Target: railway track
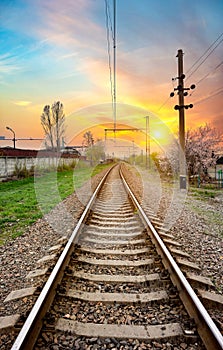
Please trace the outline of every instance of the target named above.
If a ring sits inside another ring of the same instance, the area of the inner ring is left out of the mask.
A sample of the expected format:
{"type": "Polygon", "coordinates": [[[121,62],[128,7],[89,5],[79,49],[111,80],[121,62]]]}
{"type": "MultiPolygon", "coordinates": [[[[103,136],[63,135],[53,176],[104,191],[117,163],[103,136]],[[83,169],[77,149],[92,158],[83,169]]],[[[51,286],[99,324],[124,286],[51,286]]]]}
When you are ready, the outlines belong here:
{"type": "Polygon", "coordinates": [[[129,190],[127,185],[120,177],[119,166],[115,166],[100,183],[67,244],[18,336],[11,350],[26,349],[134,349],[223,349],[223,340],[221,334],[204,308],[166,247],[162,238],[169,239],[165,232],[158,234],[129,190]]]}

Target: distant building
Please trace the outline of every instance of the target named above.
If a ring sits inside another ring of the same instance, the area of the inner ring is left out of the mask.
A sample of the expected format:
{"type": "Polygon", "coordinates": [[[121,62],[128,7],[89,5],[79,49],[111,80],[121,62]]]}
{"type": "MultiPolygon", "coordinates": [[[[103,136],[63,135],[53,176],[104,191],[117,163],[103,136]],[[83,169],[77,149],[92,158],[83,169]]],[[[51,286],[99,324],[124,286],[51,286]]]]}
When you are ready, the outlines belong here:
{"type": "Polygon", "coordinates": [[[80,159],[85,160],[85,156],[83,158],[77,150],[73,150],[70,152],[67,150],[58,153],[54,151],[48,150],[40,150],[20,149],[8,147],[0,148],[0,179],[6,179],[13,175],[16,169],[23,169],[29,170],[37,165],[41,168],[46,168],[56,167],[61,164],[71,165],[75,161],[80,159]]]}
{"type": "Polygon", "coordinates": [[[222,156],[220,157],[219,157],[216,163],[216,170],[219,171],[217,170],[222,170],[223,172],[223,156],[222,156]]]}
{"type": "Polygon", "coordinates": [[[223,165],[223,156],[219,157],[216,163],[218,165],[223,165]]]}
{"type": "Polygon", "coordinates": [[[67,146],[61,151],[64,153],[73,154],[79,157],[82,155],[81,152],[80,152],[73,146],[67,146]]]}
{"type": "Polygon", "coordinates": [[[223,166],[223,157],[222,155],[217,159],[216,164],[215,166],[211,167],[208,168],[208,174],[210,178],[218,180],[222,180],[223,166]]]}

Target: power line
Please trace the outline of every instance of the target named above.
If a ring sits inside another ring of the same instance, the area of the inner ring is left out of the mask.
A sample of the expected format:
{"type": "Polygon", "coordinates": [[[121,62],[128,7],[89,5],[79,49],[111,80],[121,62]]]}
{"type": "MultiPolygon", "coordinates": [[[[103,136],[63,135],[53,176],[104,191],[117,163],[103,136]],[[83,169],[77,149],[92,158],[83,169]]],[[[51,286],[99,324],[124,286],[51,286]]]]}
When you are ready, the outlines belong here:
{"type": "MultiPolygon", "coordinates": [[[[201,62],[197,67],[193,70],[192,71],[187,78],[188,79],[194,74],[207,59],[215,50],[223,41],[223,37],[214,47],[209,53],[201,62]]],[[[201,60],[214,44],[218,41],[221,36],[223,36],[223,32],[215,41],[205,52],[191,67],[187,72],[187,74],[190,70],[191,72],[192,67],[193,67],[201,60]]]]}
{"type": "MultiPolygon", "coordinates": [[[[190,78],[199,68],[207,59],[215,50],[223,41],[223,38],[218,42],[221,37],[223,36],[223,31],[218,37],[205,51],[195,62],[187,71],[186,74],[192,70],[198,63],[208,52],[214,45],[214,47],[209,53],[201,62],[189,75],[186,79],[186,80],[190,78]]],[[[195,84],[197,85],[207,78],[208,76],[220,67],[223,63],[223,61],[208,73],[195,84]]],[[[157,111],[160,111],[169,100],[170,97],[168,97],[164,102],[158,109],[157,111]]],[[[189,95],[191,96],[194,92],[194,91],[189,95]]],[[[209,98],[213,96],[208,97],[209,98]]],[[[172,80],[173,82],[173,79],[172,80]]]]}
{"type": "Polygon", "coordinates": [[[208,73],[195,84],[197,85],[207,78],[208,76],[220,67],[223,63],[223,61],[221,61],[215,68],[210,71],[208,72],[210,73],[208,73]]]}
{"type": "Polygon", "coordinates": [[[206,49],[206,50],[195,62],[186,72],[186,74],[190,72],[193,67],[198,63],[211,48],[223,35],[223,33],[221,33],[217,39],[207,48],[209,49],[206,49]]]}
{"type": "Polygon", "coordinates": [[[114,33],[112,25],[111,14],[110,6],[108,1],[106,0],[106,2],[108,13],[108,17],[110,25],[110,29],[112,36],[113,41],[114,39],[114,33]]]}
{"type": "Polygon", "coordinates": [[[110,10],[109,5],[107,1],[108,0],[105,0],[105,7],[106,25],[106,32],[107,42],[108,60],[109,69],[110,85],[110,90],[112,102],[112,108],[114,112],[114,104],[113,87],[112,73],[111,62],[111,53],[110,36],[109,23],[109,19],[110,21],[112,36],[113,37],[112,27],[111,23],[110,10]]]}
{"type": "Polygon", "coordinates": [[[221,87],[216,90],[212,92],[206,97],[202,99],[195,102],[194,105],[197,105],[206,101],[207,100],[220,94],[223,93],[223,87],[221,87]]]}
{"type": "MultiPolygon", "coordinates": [[[[170,95],[157,110],[157,112],[161,110],[166,104],[169,100],[170,99],[170,95]]],[[[174,83],[174,81],[177,79],[173,78],[172,80],[172,84],[173,90],[175,88],[174,83]]]]}
{"type": "Polygon", "coordinates": [[[169,100],[170,99],[170,95],[164,102],[157,110],[157,112],[161,110],[166,104],[169,100]]]}
{"type": "MultiPolygon", "coordinates": [[[[221,61],[216,67],[211,70],[197,82],[196,81],[196,85],[200,84],[201,82],[205,80],[208,76],[217,70],[223,63],[223,61],[221,61]]],[[[191,95],[195,92],[194,91],[190,93],[190,96],[193,96],[191,95]]]]}

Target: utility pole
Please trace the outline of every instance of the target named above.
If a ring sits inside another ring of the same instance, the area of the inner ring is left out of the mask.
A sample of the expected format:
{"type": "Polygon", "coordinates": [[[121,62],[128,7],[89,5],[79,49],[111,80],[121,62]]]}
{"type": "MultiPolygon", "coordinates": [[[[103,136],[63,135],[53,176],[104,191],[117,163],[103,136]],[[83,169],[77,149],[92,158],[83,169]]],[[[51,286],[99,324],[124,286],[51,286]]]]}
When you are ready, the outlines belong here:
{"type": "Polygon", "coordinates": [[[177,55],[178,59],[178,77],[179,83],[178,87],[179,105],[180,106],[179,111],[179,140],[180,148],[179,152],[180,172],[180,189],[186,189],[186,171],[185,150],[185,125],[184,104],[184,80],[185,76],[183,73],[183,52],[180,48],[177,55]]]}
{"type": "MultiPolygon", "coordinates": [[[[175,79],[178,79],[178,84],[177,88],[174,88],[174,91],[178,90],[178,97],[179,105],[175,105],[174,109],[179,111],[179,155],[180,177],[180,189],[186,189],[187,185],[186,170],[185,145],[185,116],[184,109],[193,108],[193,104],[185,105],[184,104],[184,97],[188,95],[188,93],[186,90],[194,89],[196,85],[192,84],[190,88],[185,88],[184,85],[185,74],[183,72],[183,53],[182,49],[179,49],[176,57],[178,58],[178,77],[175,79]]],[[[174,92],[171,92],[170,97],[174,97],[174,92]]]]}
{"type": "Polygon", "coordinates": [[[134,140],[132,140],[133,150],[133,165],[135,165],[135,153],[134,144],[134,140]]]}
{"type": "Polygon", "coordinates": [[[146,169],[148,169],[148,164],[149,166],[150,169],[150,136],[149,134],[149,139],[148,141],[149,125],[149,116],[144,117],[146,118],[146,169]],[[148,154],[149,156],[149,162],[148,159],[148,154]]]}

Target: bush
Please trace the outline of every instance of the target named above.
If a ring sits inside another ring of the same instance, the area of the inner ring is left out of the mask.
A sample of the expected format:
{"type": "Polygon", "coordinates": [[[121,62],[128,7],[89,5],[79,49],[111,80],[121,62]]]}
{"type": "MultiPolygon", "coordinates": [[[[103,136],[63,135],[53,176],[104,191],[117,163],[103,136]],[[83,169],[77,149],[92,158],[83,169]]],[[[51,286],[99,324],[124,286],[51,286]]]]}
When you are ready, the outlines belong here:
{"type": "Polygon", "coordinates": [[[29,174],[29,170],[27,169],[25,164],[20,164],[16,163],[15,166],[15,168],[13,174],[15,176],[18,178],[26,178],[30,176],[29,174]]]}
{"type": "Polygon", "coordinates": [[[60,162],[58,165],[57,170],[58,172],[67,171],[74,169],[76,165],[76,161],[74,160],[69,164],[67,164],[63,162],[62,165],[60,162]]]}

